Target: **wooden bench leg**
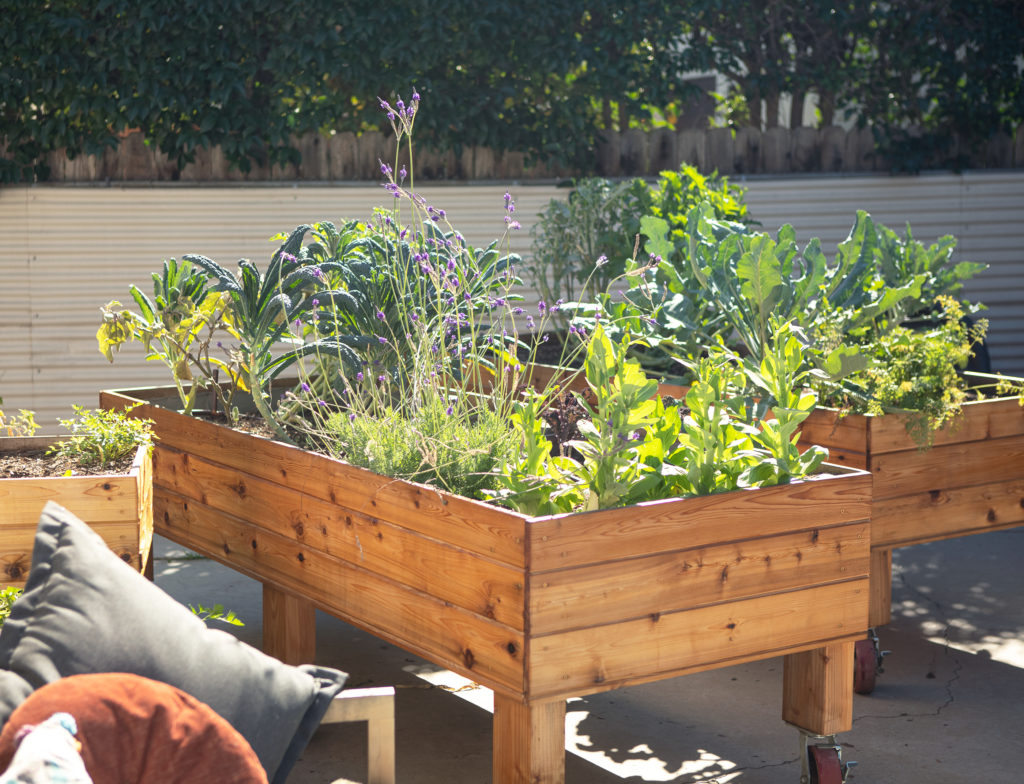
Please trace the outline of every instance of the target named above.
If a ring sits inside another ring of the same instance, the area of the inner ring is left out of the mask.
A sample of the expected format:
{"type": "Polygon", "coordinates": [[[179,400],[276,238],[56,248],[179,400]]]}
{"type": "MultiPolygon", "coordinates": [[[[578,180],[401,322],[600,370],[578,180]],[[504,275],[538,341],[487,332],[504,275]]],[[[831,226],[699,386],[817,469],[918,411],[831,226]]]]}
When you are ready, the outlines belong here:
{"type": "Polygon", "coordinates": [[[850,730],[852,726],[854,642],[833,644],[784,657],[783,709],[782,716],[785,721],[813,734],[826,736],[850,730]]]}
{"type": "Polygon", "coordinates": [[[287,664],[297,665],[314,662],[316,645],[315,608],[309,601],[284,592],[264,582],[263,589],[263,651],[287,664]]]}
{"type": "Polygon", "coordinates": [[[390,687],[343,690],[333,701],[323,719],[321,724],[358,721],[368,721],[368,784],[395,784],[395,728],[394,689],[390,687]]]}
{"type": "Polygon", "coordinates": [[[566,706],[564,700],[542,703],[525,703],[495,693],[494,698],[493,752],[493,784],[565,784],[565,728],[566,706]]]}
{"type": "Polygon", "coordinates": [[[871,550],[870,559],[870,573],[869,614],[868,625],[872,628],[883,626],[889,623],[891,619],[892,591],[892,551],[888,549],[871,550]]]}

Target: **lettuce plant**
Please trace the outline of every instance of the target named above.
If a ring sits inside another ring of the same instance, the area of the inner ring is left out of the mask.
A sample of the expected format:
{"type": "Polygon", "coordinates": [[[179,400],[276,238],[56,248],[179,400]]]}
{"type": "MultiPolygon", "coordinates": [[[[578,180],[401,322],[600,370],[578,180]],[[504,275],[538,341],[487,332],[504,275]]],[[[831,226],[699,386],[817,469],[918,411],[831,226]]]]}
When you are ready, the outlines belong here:
{"type": "Polygon", "coordinates": [[[579,423],[580,438],[569,442],[575,455],[556,455],[544,432],[542,395],[533,394],[518,403],[512,420],[522,447],[516,457],[502,465],[498,487],[487,496],[531,516],[616,507],[659,498],[684,497],[786,483],[815,472],[828,453],[816,445],[802,453],[797,447],[799,425],[815,407],[816,395],[803,389],[807,376],[802,346],[787,323],[775,322],[768,355],[757,367],[745,367],[743,361],[721,344],[695,364],[695,379],[682,404],[661,399],[656,382],[648,378],[637,361],[627,358],[628,338],[614,344],[599,325],[588,341],[585,368],[588,394],[578,396],[589,417],[579,423]],[[778,401],[769,415],[747,393],[747,376],[767,395],[778,401]]]}

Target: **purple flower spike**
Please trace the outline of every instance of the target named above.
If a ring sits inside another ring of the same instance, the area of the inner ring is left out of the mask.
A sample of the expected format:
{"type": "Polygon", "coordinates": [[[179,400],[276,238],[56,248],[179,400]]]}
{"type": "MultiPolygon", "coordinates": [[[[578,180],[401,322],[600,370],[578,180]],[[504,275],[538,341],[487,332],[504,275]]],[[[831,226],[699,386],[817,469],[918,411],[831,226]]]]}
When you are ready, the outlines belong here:
{"type": "Polygon", "coordinates": [[[376,314],[376,318],[382,321],[386,319],[385,314],[381,311],[378,310],[376,314]]]}
{"type": "Polygon", "coordinates": [[[356,418],[356,417],[355,413],[350,413],[349,417],[349,421],[352,422],[354,422],[356,418]]]}
{"type": "Polygon", "coordinates": [[[414,91],[411,97],[411,100],[418,103],[421,99],[420,95],[418,92],[414,91]]]}
{"type": "Polygon", "coordinates": [[[405,166],[403,165],[400,170],[399,173],[400,181],[404,182],[404,180],[407,176],[407,170],[405,166]]]}
{"type": "Polygon", "coordinates": [[[449,405],[446,410],[446,415],[451,416],[453,412],[453,406],[449,405]]]}
{"type": "Polygon", "coordinates": [[[360,370],[356,375],[356,380],[360,382],[364,380],[364,375],[360,370]]]}
{"type": "Polygon", "coordinates": [[[308,383],[302,381],[301,386],[302,391],[307,393],[310,391],[310,387],[308,383]]]}

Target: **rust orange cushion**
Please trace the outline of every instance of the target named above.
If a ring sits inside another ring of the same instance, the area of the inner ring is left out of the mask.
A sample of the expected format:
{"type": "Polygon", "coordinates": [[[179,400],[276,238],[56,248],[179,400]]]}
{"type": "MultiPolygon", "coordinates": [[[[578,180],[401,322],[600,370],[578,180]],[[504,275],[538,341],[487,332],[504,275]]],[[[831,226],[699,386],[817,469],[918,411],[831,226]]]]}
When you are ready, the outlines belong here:
{"type": "Polygon", "coordinates": [[[56,712],[71,713],[77,723],[82,758],[94,784],[143,784],[150,781],[165,784],[268,784],[266,775],[255,753],[240,733],[204,703],[166,684],[123,672],[69,676],[41,687],[14,711],[0,734],[0,772],[8,767],[16,747],[15,736],[22,726],[39,724],[56,712]]]}

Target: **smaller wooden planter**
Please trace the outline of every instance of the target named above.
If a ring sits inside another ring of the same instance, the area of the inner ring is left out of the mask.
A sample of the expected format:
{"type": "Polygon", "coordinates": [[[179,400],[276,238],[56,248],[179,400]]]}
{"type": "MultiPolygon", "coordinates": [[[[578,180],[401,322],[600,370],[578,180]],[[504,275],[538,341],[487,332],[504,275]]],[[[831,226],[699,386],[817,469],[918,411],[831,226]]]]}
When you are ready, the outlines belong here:
{"type": "Polygon", "coordinates": [[[870,471],[872,478],[871,550],[872,548],[870,626],[886,625],[891,618],[891,553],[894,548],[1024,525],[1024,408],[1017,397],[995,398],[967,403],[959,420],[935,434],[934,444],[928,449],[920,449],[907,432],[905,415],[872,416],[851,414],[841,418],[837,412],[818,408],[803,425],[803,442],[828,447],[832,462],[870,471]]]}
{"type": "MultiPolygon", "coordinates": [[[[152,504],[152,449],[140,446],[129,473],[122,475],[67,476],[39,478],[0,478],[0,585],[23,587],[31,565],[33,544],[39,517],[45,502],[52,500],[68,509],[92,527],[115,553],[140,572],[149,573],[151,566],[151,550],[153,531],[152,504]]],[[[0,438],[0,453],[44,449],[57,441],[57,437],[5,438],[0,438]]]]}

